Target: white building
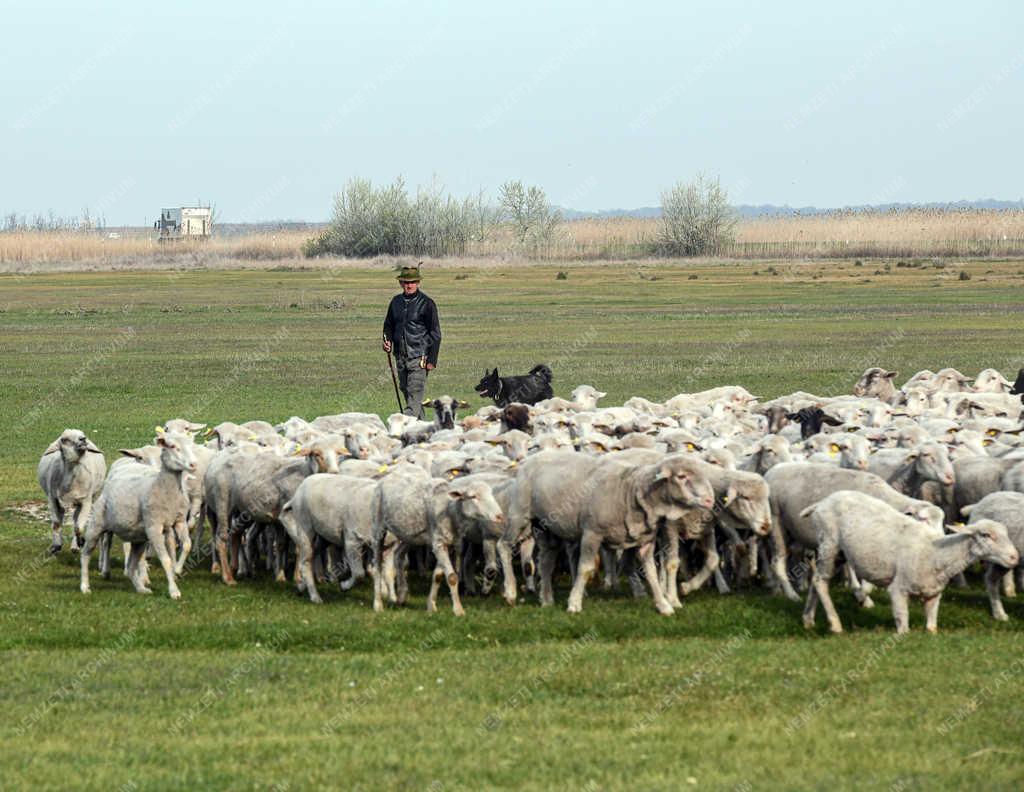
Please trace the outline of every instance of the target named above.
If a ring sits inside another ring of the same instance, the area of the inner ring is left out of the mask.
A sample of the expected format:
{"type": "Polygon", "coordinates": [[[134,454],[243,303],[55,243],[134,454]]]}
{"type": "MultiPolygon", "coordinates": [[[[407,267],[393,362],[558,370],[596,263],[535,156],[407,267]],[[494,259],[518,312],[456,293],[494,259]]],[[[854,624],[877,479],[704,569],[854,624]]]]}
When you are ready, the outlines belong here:
{"type": "Polygon", "coordinates": [[[209,237],[212,233],[213,227],[212,207],[182,207],[178,208],[162,208],[160,218],[154,226],[159,233],[159,240],[182,239],[200,239],[209,237]]]}

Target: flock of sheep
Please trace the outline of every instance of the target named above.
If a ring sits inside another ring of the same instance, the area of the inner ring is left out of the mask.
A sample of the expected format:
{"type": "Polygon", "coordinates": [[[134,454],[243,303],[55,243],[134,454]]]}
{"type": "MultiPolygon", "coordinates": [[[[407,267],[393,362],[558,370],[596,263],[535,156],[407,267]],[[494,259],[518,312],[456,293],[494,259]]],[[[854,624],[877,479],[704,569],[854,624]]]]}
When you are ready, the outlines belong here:
{"type": "Polygon", "coordinates": [[[637,597],[648,592],[658,612],[670,615],[690,592],[713,584],[722,594],[737,586],[764,585],[794,600],[806,589],[805,626],[812,626],[820,602],[835,633],[843,629],[829,594],[829,582],[840,568],[859,605],[870,608],[873,585],[888,588],[898,632],[908,630],[908,597],[922,597],[928,630],[936,630],[939,599],[947,583],[982,561],[993,618],[1006,620],[999,592],[1012,597],[1024,542],[1024,446],[1021,439],[1021,402],[1000,372],[988,368],[972,380],[952,369],[919,372],[898,389],[892,371],[871,367],[848,395],[825,398],[801,391],[762,403],[740,386],[721,387],[655,402],[635,396],[619,407],[598,407],[605,394],[589,386],[533,405],[486,406],[457,421],[455,412],[465,404],[446,396],[432,401],[434,421],[349,412],[308,421],[295,417],[275,426],[261,420],[211,427],[177,418],[157,427],[154,445],[125,450],[107,472],[103,454],[80,430],[68,429],[43,453],[38,476],[49,502],[54,552],[61,550],[63,517],[72,511],[83,593],[89,593],[90,556],[97,547],[102,575],[109,575],[112,536],[125,542],[125,573],[137,591],[149,593],[147,554],[163,566],[171,598],[180,598],[177,582],[208,521],[213,531],[213,570],[229,585],[264,566],[285,583],[290,568],[298,588],[319,603],[318,584],[337,582],[344,591],[371,577],[375,610],[407,599],[409,573],[429,573],[428,610],[435,610],[439,588],[446,583],[456,615],[463,612],[460,593],[488,593],[499,581],[505,601],[514,605],[519,585],[553,605],[552,579],[563,568],[573,576],[567,610],[579,612],[590,580],[600,568],[604,588],[617,589],[622,574],[637,597]]]}

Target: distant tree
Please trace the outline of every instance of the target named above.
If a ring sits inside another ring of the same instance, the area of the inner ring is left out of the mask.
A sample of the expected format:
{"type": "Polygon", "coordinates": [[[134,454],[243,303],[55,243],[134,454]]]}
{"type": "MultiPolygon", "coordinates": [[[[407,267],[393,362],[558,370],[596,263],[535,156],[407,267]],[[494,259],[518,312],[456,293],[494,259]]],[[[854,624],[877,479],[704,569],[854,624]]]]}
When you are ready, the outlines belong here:
{"type": "Polygon", "coordinates": [[[303,247],[307,257],[328,254],[361,257],[381,255],[455,255],[464,253],[469,240],[487,235],[494,222],[495,210],[488,206],[481,195],[460,200],[446,193],[438,182],[418,189],[414,198],[410,198],[403,180],[399,177],[391,184],[376,189],[368,179],[353,178],[335,198],[333,216],[328,227],[319,237],[309,240],[303,247]]]}
{"type": "Polygon", "coordinates": [[[724,245],[734,240],[737,218],[728,201],[727,193],[717,178],[712,181],[699,174],[689,183],[681,182],[662,193],[661,202],[662,211],[658,235],[658,247],[660,252],[666,255],[687,256],[704,255],[717,252],[724,245]]]}
{"type": "Polygon", "coordinates": [[[533,246],[545,244],[552,241],[559,226],[563,220],[561,213],[548,204],[544,191],[536,186],[525,187],[521,181],[508,181],[501,186],[499,197],[500,206],[512,228],[517,242],[522,245],[533,246]]]}

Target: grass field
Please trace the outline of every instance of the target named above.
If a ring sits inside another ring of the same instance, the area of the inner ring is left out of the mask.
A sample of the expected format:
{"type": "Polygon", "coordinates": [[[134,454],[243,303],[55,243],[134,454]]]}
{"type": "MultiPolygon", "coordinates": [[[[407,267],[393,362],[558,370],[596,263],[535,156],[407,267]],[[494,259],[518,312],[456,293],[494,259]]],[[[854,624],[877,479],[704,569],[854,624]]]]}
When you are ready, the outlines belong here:
{"type": "MultiPolygon", "coordinates": [[[[886,596],[873,611],[858,611],[843,590],[835,598],[849,632],[839,638],[802,630],[799,605],[758,592],[694,595],[672,619],[658,616],[648,602],[593,591],[581,615],[565,614],[566,581],[556,591],[558,607],[542,611],[531,599],[510,610],[498,599],[466,599],[466,618],[425,614],[423,583],[417,583],[410,606],[374,615],[366,588],[345,595],[328,589],[319,608],[265,577],[228,590],[200,566],[184,576],[182,601],[135,595],[117,571],[109,582],[93,576],[93,595],[78,594],[77,556],[47,557],[48,525],[28,512],[42,499],[33,475],[40,451],[65,427],[83,428],[107,453],[146,442],[154,425],[176,415],[204,421],[317,415],[348,410],[392,411],[393,394],[378,339],[392,280],[383,270],[133,272],[0,276],[0,440],[0,649],[2,653],[0,785],[5,789],[393,789],[426,790],[812,789],[843,790],[1020,789],[1024,774],[1023,602],[1007,601],[1010,623],[992,622],[978,579],[944,597],[938,637],[923,634],[920,606],[911,606],[912,635],[895,641],[886,596]]],[[[452,393],[480,406],[471,389],[487,365],[518,373],[543,360],[553,367],[558,395],[585,381],[609,392],[609,405],[636,394],[654,398],[735,382],[766,398],[799,389],[825,394],[847,392],[864,368],[880,364],[907,374],[950,365],[972,374],[990,365],[1012,375],[1021,363],[1024,261],[985,261],[921,267],[853,263],[570,266],[431,270],[422,287],[439,302],[445,338],[428,394],[452,393]]]]}

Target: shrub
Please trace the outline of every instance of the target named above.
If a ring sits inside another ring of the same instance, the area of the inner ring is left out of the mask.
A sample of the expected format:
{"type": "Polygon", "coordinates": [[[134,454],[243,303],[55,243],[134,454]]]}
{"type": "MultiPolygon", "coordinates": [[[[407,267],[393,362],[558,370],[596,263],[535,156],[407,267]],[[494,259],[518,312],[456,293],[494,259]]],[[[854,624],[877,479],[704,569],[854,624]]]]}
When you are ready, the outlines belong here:
{"type": "Polygon", "coordinates": [[[971,279],[971,275],[965,271],[960,271],[958,278],[961,281],[966,281],[971,279]]]}
{"type": "Polygon", "coordinates": [[[568,276],[567,272],[563,271],[559,271],[556,275],[556,280],[567,280],[568,276]]]}
{"type": "Polygon", "coordinates": [[[718,252],[722,246],[734,241],[737,218],[728,203],[727,194],[718,181],[706,180],[703,175],[699,175],[689,183],[679,183],[661,195],[661,214],[658,233],[658,246],[661,253],[666,255],[685,256],[703,255],[718,252]]]}
{"type": "Polygon", "coordinates": [[[460,201],[445,193],[437,184],[418,189],[414,199],[410,199],[403,180],[399,177],[393,184],[375,189],[369,180],[353,178],[335,198],[333,217],[327,229],[318,237],[308,240],[303,246],[303,254],[309,257],[326,254],[360,257],[383,255],[444,255],[464,253],[468,241],[485,235],[497,219],[497,214],[480,195],[460,201]]]}

